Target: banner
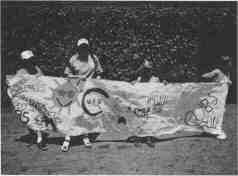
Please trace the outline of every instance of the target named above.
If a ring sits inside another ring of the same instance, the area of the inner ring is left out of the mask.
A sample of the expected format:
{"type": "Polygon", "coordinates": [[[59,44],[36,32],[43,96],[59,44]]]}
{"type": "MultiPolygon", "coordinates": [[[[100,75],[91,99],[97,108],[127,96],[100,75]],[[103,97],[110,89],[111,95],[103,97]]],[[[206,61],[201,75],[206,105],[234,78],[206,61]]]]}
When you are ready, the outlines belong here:
{"type": "Polygon", "coordinates": [[[170,83],[166,85],[159,83],[140,83],[132,84],[127,82],[106,80],[90,79],[86,81],[81,81],[77,78],[64,78],[44,76],[24,75],[17,75],[13,76],[7,76],[8,94],[11,99],[16,111],[19,115],[20,120],[30,128],[37,130],[56,130],[64,134],[73,136],[93,132],[104,132],[108,131],[127,132],[132,135],[143,136],[159,136],[169,134],[173,134],[179,131],[203,131],[217,135],[224,134],[222,126],[228,87],[227,83],[170,83]]]}

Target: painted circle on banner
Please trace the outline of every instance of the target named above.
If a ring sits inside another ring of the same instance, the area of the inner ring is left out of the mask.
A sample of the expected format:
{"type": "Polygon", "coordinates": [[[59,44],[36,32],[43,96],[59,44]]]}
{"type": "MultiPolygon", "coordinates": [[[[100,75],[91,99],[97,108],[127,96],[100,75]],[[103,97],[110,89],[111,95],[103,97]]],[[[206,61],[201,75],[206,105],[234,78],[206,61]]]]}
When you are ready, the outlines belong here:
{"type": "Polygon", "coordinates": [[[82,107],[85,112],[89,115],[93,115],[91,116],[97,115],[103,112],[100,105],[103,103],[103,97],[109,98],[109,95],[103,90],[99,88],[91,88],[93,89],[88,89],[84,94],[82,100],[82,107]]]}

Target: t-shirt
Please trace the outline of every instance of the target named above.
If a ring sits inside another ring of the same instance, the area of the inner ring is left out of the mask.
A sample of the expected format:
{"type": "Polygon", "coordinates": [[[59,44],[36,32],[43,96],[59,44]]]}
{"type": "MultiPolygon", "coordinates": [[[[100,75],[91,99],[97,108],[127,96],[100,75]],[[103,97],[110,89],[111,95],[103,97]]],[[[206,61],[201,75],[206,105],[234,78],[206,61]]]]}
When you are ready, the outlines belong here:
{"type": "Polygon", "coordinates": [[[78,54],[76,54],[72,56],[69,61],[70,66],[72,69],[74,75],[80,75],[78,76],[86,78],[90,78],[97,72],[102,72],[102,68],[100,63],[99,60],[96,55],[93,55],[93,57],[90,55],[88,55],[88,61],[80,61],[80,60],[76,58],[78,58],[78,54]]]}
{"type": "Polygon", "coordinates": [[[37,69],[35,68],[35,64],[31,59],[29,60],[21,60],[17,65],[17,69],[16,70],[24,69],[30,74],[36,74],[37,73],[37,69]]]}

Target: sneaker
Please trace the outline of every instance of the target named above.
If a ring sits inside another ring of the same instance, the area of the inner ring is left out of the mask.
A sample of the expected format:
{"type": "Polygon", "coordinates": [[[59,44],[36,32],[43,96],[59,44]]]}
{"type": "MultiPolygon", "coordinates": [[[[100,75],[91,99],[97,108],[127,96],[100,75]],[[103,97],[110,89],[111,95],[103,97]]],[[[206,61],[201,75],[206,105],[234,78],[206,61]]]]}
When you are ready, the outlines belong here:
{"type": "Polygon", "coordinates": [[[84,145],[87,147],[91,147],[92,145],[92,144],[89,139],[88,137],[84,138],[83,139],[84,145]]]}

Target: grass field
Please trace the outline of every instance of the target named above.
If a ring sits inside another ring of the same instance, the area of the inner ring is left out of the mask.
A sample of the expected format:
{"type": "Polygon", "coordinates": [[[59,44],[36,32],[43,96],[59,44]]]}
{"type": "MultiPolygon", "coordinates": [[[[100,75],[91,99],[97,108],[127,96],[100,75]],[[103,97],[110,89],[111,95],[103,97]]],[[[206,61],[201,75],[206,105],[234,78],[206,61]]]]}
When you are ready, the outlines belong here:
{"type": "Polygon", "coordinates": [[[2,174],[237,174],[237,112],[237,105],[227,105],[224,117],[224,129],[228,137],[224,142],[213,137],[199,135],[190,137],[184,137],[172,138],[168,140],[159,140],[153,149],[145,144],[141,144],[136,146],[123,140],[114,140],[120,137],[115,134],[104,134],[98,137],[91,149],[85,147],[79,142],[79,138],[75,138],[72,146],[69,152],[63,154],[60,150],[60,143],[64,140],[55,134],[50,137],[47,151],[41,151],[35,145],[28,147],[27,131],[21,123],[16,119],[14,114],[10,111],[2,111],[1,123],[2,145],[2,174]]]}

